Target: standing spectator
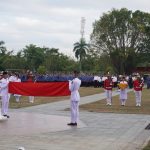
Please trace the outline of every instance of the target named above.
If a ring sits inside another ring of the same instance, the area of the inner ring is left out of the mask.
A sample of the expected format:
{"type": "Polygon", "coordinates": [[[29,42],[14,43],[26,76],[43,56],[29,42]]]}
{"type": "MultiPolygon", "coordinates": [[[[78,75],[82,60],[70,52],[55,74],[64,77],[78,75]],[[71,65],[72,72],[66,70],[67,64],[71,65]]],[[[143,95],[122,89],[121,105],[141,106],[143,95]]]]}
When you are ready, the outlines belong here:
{"type": "Polygon", "coordinates": [[[78,91],[80,87],[81,83],[81,81],[78,77],[79,73],[78,71],[74,71],[74,74],[75,78],[71,81],[69,81],[69,89],[71,92],[71,123],[68,123],[68,125],[73,126],[77,126],[77,122],[79,117],[79,107],[80,95],[78,91]]]}
{"type": "Polygon", "coordinates": [[[131,75],[130,74],[128,81],[129,88],[132,89],[133,87],[133,79],[131,75]]]}
{"type": "Polygon", "coordinates": [[[99,85],[99,80],[98,82],[99,78],[97,75],[94,75],[94,80],[93,78],[94,84],[94,88],[97,88],[99,85]]]}
{"type": "Polygon", "coordinates": [[[112,79],[114,87],[115,88],[116,88],[118,83],[117,78],[117,76],[113,76],[112,79]]]}
{"type": "Polygon", "coordinates": [[[150,76],[147,76],[146,80],[147,88],[148,90],[150,87],[150,76]]]}

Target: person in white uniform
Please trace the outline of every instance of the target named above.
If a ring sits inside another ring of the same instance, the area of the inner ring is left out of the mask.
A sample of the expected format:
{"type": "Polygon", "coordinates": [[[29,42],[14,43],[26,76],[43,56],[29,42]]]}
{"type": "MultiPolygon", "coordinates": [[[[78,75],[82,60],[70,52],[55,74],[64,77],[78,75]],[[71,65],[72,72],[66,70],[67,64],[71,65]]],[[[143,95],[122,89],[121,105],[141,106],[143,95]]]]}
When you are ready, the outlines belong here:
{"type": "MultiPolygon", "coordinates": [[[[1,80],[3,77],[3,75],[1,71],[0,74],[0,83],[1,85],[1,80]]],[[[1,98],[1,87],[0,89],[0,100],[1,98]]]]}
{"type": "Polygon", "coordinates": [[[120,87],[120,98],[121,106],[125,106],[126,101],[127,99],[127,90],[128,84],[126,80],[125,81],[125,77],[122,77],[122,81],[119,83],[120,87]]]}
{"type": "MultiPolygon", "coordinates": [[[[16,76],[14,72],[12,72],[10,76],[8,78],[9,82],[15,82],[16,80],[16,76]]],[[[8,93],[8,100],[10,100],[11,96],[12,95],[14,94],[8,93]]]]}
{"type": "Polygon", "coordinates": [[[81,81],[78,77],[79,73],[78,71],[74,71],[74,74],[75,78],[71,81],[69,81],[69,89],[71,92],[71,98],[70,96],[71,104],[71,122],[67,124],[69,125],[72,126],[77,126],[77,124],[79,117],[79,107],[80,95],[78,90],[79,90],[81,83],[81,81]]]}
{"type": "MultiPolygon", "coordinates": [[[[2,97],[1,92],[1,80],[3,77],[3,75],[1,71],[0,73],[0,102],[1,100],[1,95],[2,97]]],[[[3,120],[7,119],[7,117],[2,116],[1,113],[1,107],[0,109],[0,121],[3,120]]]]}
{"type": "MultiPolygon", "coordinates": [[[[14,94],[14,96],[16,100],[16,102],[19,102],[20,100],[21,95],[17,94],[14,94]]],[[[21,82],[21,78],[20,80],[19,75],[18,73],[15,73],[16,79],[14,82],[21,82]]]]}
{"type": "Polygon", "coordinates": [[[8,76],[7,72],[3,72],[3,79],[2,77],[0,85],[1,91],[2,103],[1,114],[6,117],[9,118],[8,113],[9,100],[8,95],[8,85],[9,83],[8,76]]]}

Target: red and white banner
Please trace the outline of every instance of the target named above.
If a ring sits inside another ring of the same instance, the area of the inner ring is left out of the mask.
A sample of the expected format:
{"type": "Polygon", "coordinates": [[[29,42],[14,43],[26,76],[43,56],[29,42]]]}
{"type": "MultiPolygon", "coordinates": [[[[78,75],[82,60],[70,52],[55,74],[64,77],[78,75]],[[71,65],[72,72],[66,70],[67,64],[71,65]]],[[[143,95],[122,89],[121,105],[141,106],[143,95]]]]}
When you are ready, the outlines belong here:
{"type": "Polygon", "coordinates": [[[69,82],[48,82],[44,83],[24,82],[10,82],[9,85],[9,93],[22,95],[27,96],[66,96],[70,95],[69,86],[69,82]]]}

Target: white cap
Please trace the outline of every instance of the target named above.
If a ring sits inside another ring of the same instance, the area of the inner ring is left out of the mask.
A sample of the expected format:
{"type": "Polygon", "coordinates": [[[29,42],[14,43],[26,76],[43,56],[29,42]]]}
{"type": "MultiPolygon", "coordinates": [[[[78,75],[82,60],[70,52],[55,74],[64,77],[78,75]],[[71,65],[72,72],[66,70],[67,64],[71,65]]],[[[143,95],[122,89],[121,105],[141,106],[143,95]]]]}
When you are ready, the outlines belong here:
{"type": "Polygon", "coordinates": [[[23,147],[19,147],[18,150],[25,150],[25,148],[23,147]]]}

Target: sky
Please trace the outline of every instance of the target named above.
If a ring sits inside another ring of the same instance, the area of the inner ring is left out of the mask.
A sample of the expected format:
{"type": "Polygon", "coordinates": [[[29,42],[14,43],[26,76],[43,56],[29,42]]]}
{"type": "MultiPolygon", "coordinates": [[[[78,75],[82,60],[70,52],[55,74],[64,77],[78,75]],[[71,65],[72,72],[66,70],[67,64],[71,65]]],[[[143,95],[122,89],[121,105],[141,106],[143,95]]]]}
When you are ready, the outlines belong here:
{"type": "Polygon", "coordinates": [[[13,50],[16,52],[22,50],[26,45],[33,44],[41,47],[58,48],[60,53],[61,52],[69,56],[74,56],[73,51],[72,53],[73,48],[73,44],[79,41],[81,37],[81,18],[83,17],[85,18],[84,37],[86,39],[86,43],[90,41],[90,35],[92,32],[92,24],[97,20],[105,13],[112,10],[114,8],[118,9],[122,8],[126,8],[133,11],[138,10],[150,13],[150,0],[0,0],[0,41],[4,41],[5,45],[8,50],[13,50]]]}

